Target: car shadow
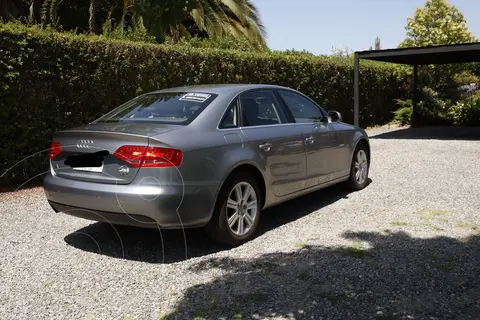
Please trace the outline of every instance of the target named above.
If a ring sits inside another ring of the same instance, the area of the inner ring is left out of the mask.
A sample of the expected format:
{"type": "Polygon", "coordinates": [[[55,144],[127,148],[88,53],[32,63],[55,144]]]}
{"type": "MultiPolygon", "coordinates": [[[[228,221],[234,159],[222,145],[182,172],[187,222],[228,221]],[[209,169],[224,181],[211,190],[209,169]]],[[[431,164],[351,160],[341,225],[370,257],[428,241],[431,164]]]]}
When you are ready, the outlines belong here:
{"type": "MultiPolygon", "coordinates": [[[[348,198],[351,191],[339,185],[336,185],[314,192],[267,209],[263,210],[258,233],[260,235],[285,224],[292,222],[320,209],[332,204],[339,200],[348,198]]],[[[369,177],[367,184],[367,187],[373,182],[369,177]]]]}
{"type": "Polygon", "coordinates": [[[480,127],[452,126],[430,126],[432,127],[405,128],[378,134],[373,134],[368,138],[373,139],[403,139],[426,140],[480,140],[480,127]]]}
{"type": "MultiPolygon", "coordinates": [[[[81,250],[117,258],[152,263],[173,263],[222,251],[231,249],[231,246],[221,245],[210,240],[202,229],[168,230],[149,229],[124,226],[113,226],[107,223],[98,223],[91,224],[65,236],[64,241],[69,245],[81,250]]],[[[262,214],[257,237],[280,226],[294,221],[337,201],[348,197],[349,191],[339,186],[332,186],[289,201],[264,210],[262,214]]]]}
{"type": "Polygon", "coordinates": [[[187,270],[204,275],[210,269],[221,269],[217,276],[208,281],[188,287],[173,307],[167,319],[192,319],[197,316],[206,319],[426,319],[480,319],[480,306],[477,301],[480,296],[480,235],[474,235],[461,239],[440,236],[432,238],[416,238],[405,232],[345,232],[342,237],[353,244],[346,246],[310,246],[290,252],[273,252],[250,258],[226,257],[211,257],[191,264],[187,270]]]}

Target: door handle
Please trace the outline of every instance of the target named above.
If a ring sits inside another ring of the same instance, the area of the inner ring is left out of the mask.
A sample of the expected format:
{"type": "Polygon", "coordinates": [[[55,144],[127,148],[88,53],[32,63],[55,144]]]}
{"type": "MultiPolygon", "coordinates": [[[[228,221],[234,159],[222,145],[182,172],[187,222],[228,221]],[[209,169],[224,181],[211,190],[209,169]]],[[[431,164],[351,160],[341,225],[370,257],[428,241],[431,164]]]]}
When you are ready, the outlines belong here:
{"type": "Polygon", "coordinates": [[[259,148],[265,151],[270,151],[273,146],[271,143],[267,143],[259,145],[259,148]]]}
{"type": "Polygon", "coordinates": [[[311,144],[315,142],[315,138],[312,136],[309,137],[305,139],[306,142],[311,144]]]}

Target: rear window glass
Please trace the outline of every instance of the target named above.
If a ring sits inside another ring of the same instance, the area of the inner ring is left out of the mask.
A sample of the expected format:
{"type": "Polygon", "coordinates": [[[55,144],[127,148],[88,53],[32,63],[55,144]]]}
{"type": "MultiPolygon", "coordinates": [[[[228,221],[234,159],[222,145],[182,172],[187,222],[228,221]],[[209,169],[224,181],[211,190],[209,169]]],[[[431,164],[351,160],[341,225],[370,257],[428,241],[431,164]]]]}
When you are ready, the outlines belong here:
{"type": "Polygon", "coordinates": [[[150,122],[172,124],[186,125],[193,121],[217,96],[216,94],[193,92],[176,92],[172,93],[152,93],[140,96],[133,99],[106,114],[94,122],[150,122]]]}

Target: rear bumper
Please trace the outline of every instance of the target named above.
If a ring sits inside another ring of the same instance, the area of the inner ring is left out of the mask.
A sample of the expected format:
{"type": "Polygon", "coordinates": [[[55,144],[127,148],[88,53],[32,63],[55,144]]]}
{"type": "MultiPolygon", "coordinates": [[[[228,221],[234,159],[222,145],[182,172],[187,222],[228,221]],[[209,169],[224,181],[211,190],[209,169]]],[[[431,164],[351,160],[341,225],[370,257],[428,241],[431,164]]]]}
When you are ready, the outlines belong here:
{"type": "Polygon", "coordinates": [[[206,225],[210,219],[213,211],[218,184],[214,183],[168,185],[140,185],[135,181],[128,185],[103,184],[62,178],[49,173],[44,180],[44,190],[48,201],[55,210],[86,219],[140,227],[174,229],[200,227],[206,225]]]}
{"type": "Polygon", "coordinates": [[[110,212],[106,212],[75,207],[49,201],[49,203],[56,212],[61,212],[73,216],[90,220],[98,221],[103,222],[110,223],[114,225],[124,225],[140,227],[147,228],[157,228],[157,223],[152,219],[148,217],[139,215],[127,214],[114,213],[110,212]]]}

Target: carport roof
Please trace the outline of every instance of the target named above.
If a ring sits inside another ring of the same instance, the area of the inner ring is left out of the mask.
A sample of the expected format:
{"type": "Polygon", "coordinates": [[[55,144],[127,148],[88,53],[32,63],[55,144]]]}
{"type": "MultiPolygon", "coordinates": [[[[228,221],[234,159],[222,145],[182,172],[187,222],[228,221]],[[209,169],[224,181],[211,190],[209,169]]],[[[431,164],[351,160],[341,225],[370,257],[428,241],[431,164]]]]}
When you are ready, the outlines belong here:
{"type": "Polygon", "coordinates": [[[473,43],[458,44],[452,45],[432,46],[428,47],[406,48],[366,51],[357,52],[359,58],[364,59],[403,64],[414,65],[439,64],[461,63],[472,62],[480,62],[480,42],[475,42],[473,43]]]}

